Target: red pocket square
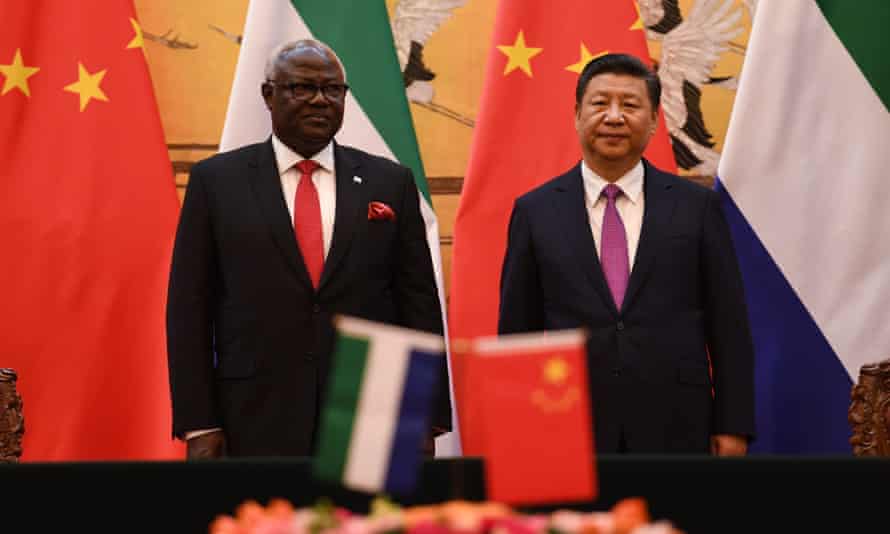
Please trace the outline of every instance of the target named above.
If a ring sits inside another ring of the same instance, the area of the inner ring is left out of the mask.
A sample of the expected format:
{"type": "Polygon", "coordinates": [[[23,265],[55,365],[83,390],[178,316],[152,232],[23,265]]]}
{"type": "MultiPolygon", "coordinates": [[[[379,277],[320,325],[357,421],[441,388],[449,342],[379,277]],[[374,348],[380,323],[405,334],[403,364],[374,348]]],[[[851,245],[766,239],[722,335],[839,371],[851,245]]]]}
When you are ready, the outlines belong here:
{"type": "Polygon", "coordinates": [[[375,201],[369,203],[368,208],[368,220],[395,220],[396,217],[395,213],[390,206],[384,203],[375,201]]]}

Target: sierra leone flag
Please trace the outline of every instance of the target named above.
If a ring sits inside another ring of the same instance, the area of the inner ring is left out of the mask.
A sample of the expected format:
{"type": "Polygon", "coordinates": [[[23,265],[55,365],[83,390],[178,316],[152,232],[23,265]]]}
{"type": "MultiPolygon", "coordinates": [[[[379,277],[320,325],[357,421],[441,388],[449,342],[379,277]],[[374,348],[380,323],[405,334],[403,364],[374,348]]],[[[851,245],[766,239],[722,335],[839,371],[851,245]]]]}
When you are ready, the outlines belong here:
{"type": "Polygon", "coordinates": [[[794,0],[762,2],[758,5],[719,170],[719,187],[742,269],[756,352],[757,438],[751,449],[755,452],[784,453],[849,453],[851,430],[847,419],[851,389],[863,365],[890,357],[890,186],[890,40],[885,32],[890,25],[890,3],[886,0],[794,0]]]}
{"type": "MultiPolygon", "coordinates": [[[[438,224],[433,208],[409,109],[402,75],[395,50],[392,31],[384,0],[251,0],[248,7],[241,47],[219,150],[224,151],[266,140],[271,133],[271,121],[260,92],[267,58],[275,47],[285,42],[307,38],[313,38],[324,42],[333,48],[343,63],[350,90],[346,102],[343,125],[336,137],[337,142],[397,161],[411,169],[417,186],[439,293],[444,331],[448,333],[438,224]]],[[[459,454],[458,440],[449,433],[437,439],[437,455],[453,456],[459,454]]]]}
{"type": "Polygon", "coordinates": [[[385,491],[396,494],[407,494],[414,489],[420,469],[422,443],[429,429],[434,394],[437,390],[441,360],[445,354],[444,340],[441,336],[354,318],[336,317],[337,338],[331,376],[321,416],[319,443],[314,472],[321,478],[341,482],[350,488],[370,492],[385,491]]]}

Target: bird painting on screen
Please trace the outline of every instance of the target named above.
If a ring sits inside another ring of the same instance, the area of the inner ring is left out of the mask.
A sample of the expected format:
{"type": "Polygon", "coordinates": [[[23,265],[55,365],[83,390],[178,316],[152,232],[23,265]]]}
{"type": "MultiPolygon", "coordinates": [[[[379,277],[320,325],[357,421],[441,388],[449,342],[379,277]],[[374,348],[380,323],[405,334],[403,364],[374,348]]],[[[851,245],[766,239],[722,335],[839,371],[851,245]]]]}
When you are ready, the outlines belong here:
{"type": "MultiPolygon", "coordinates": [[[[647,29],[647,39],[661,43],[661,56],[657,64],[657,72],[662,85],[662,103],[666,122],[678,166],[696,175],[715,176],[720,155],[714,148],[713,136],[706,127],[701,108],[702,85],[714,85],[734,91],[737,85],[737,76],[715,77],[710,74],[720,57],[725,51],[744,52],[731,41],[744,32],[741,9],[736,9],[734,0],[699,0],[694,3],[684,19],[677,0],[638,0],[640,14],[647,29]]],[[[756,1],[749,0],[746,6],[752,14],[756,1]]]]}
{"type": "Polygon", "coordinates": [[[424,63],[423,51],[427,41],[453,13],[455,9],[464,5],[467,0],[400,0],[395,6],[391,24],[398,58],[409,101],[455,120],[470,127],[474,125],[473,120],[445,107],[433,102],[434,92],[432,81],[436,74],[424,63]]]}

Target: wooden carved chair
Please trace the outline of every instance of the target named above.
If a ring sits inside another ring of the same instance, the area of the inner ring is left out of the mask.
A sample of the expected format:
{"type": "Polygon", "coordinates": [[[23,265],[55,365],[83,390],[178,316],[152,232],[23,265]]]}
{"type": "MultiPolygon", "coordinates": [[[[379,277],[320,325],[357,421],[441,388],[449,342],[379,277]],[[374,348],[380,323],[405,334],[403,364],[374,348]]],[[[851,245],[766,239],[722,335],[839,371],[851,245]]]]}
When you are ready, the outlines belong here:
{"type": "Polygon", "coordinates": [[[22,400],[16,390],[16,373],[10,369],[0,368],[0,463],[17,463],[22,453],[22,438],[24,431],[24,423],[22,409],[22,400]]]}
{"type": "Polygon", "coordinates": [[[858,383],[852,389],[848,419],[853,431],[850,441],[855,456],[890,456],[890,359],[874,364],[869,364],[862,366],[858,383]]]}

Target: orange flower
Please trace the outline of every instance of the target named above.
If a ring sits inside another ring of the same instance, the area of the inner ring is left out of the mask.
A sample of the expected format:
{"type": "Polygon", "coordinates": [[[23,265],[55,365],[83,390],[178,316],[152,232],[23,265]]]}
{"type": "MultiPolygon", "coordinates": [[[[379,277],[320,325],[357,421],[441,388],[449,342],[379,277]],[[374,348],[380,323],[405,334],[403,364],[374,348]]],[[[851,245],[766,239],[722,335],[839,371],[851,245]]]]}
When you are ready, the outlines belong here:
{"type": "Polygon", "coordinates": [[[439,508],[441,517],[452,530],[467,532],[472,532],[478,530],[484,519],[494,519],[511,515],[512,511],[509,507],[500,503],[491,502],[475,503],[467,501],[452,501],[442,504],[439,508]]]}
{"type": "Polygon", "coordinates": [[[242,534],[243,531],[237,521],[231,517],[226,515],[221,515],[214,519],[209,528],[209,534],[242,534]]]}
{"type": "Polygon", "coordinates": [[[627,498],[616,503],[612,510],[616,534],[628,534],[638,527],[647,524],[650,520],[647,505],[645,500],[641,498],[627,498]]]}
{"type": "Polygon", "coordinates": [[[439,511],[437,506],[416,506],[403,509],[402,512],[402,516],[406,527],[409,528],[421,522],[434,522],[438,519],[439,511]]]}
{"type": "Polygon", "coordinates": [[[264,517],[265,511],[262,505],[253,500],[247,500],[236,508],[236,513],[235,517],[239,523],[243,524],[246,526],[251,526],[264,517]]]}
{"type": "Polygon", "coordinates": [[[266,514],[272,517],[282,519],[287,519],[291,518],[295,511],[293,505],[287,500],[279,498],[272,498],[266,508],[266,514]]]}

